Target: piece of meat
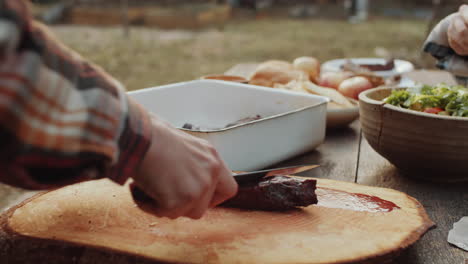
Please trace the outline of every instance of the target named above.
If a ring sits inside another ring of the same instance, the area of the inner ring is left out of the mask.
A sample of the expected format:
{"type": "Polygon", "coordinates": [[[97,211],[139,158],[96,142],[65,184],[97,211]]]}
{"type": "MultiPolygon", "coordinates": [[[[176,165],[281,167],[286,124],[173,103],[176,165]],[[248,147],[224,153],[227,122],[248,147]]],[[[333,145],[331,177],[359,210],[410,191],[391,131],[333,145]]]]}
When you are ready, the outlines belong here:
{"type": "Polygon", "coordinates": [[[244,209],[276,211],[283,210],[289,210],[299,206],[306,206],[317,203],[317,197],[315,193],[316,185],[316,180],[303,178],[291,177],[279,175],[262,178],[260,181],[239,186],[238,194],[222,204],[222,206],[240,208],[244,209]]]}
{"type": "Polygon", "coordinates": [[[391,70],[395,68],[394,60],[392,59],[393,60],[389,60],[384,64],[359,64],[360,67],[365,68],[371,71],[387,71],[391,70]]]}
{"type": "Polygon", "coordinates": [[[346,71],[350,71],[354,73],[364,73],[368,71],[374,72],[375,71],[389,71],[394,69],[395,67],[395,63],[393,59],[392,60],[388,60],[383,64],[360,64],[354,63],[350,60],[347,60],[341,67],[342,69],[346,71]]]}

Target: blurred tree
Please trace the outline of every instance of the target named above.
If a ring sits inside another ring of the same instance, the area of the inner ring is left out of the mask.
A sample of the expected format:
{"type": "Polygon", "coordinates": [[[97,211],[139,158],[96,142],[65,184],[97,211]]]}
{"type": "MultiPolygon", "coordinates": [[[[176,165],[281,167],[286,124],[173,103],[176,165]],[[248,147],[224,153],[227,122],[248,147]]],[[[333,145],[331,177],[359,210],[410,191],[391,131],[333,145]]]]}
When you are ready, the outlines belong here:
{"type": "Polygon", "coordinates": [[[351,0],[349,4],[349,11],[350,15],[349,17],[349,21],[353,23],[358,23],[367,20],[368,14],[369,3],[368,0],[351,0]]]}

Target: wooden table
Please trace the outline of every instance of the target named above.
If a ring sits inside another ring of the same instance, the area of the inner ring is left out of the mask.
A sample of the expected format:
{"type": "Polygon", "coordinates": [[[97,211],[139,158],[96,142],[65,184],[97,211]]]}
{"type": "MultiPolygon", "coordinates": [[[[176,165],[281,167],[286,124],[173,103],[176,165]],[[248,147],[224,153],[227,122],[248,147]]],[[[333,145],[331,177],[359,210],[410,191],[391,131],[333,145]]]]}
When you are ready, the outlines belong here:
{"type": "MultiPolygon", "coordinates": [[[[468,216],[468,183],[446,184],[438,184],[414,180],[400,174],[397,169],[373,150],[362,135],[359,121],[355,121],[348,128],[328,131],[325,142],[314,151],[283,162],[279,165],[290,165],[314,163],[322,165],[321,167],[301,175],[339,180],[374,186],[392,188],[406,193],[414,197],[423,204],[432,220],[437,223],[437,227],[429,232],[413,246],[403,252],[401,256],[394,260],[393,264],[463,264],[468,263],[468,253],[450,245],[447,241],[448,231],[452,228],[452,224],[464,216],[468,216]]],[[[20,201],[34,193],[0,185],[0,211],[5,208],[20,201]]],[[[417,79],[432,83],[444,81],[449,83],[453,82],[453,78],[444,72],[434,71],[418,71],[408,75],[417,79]]],[[[239,65],[228,72],[239,74],[241,70],[248,74],[253,66],[239,65]]]]}
{"type": "Polygon", "coordinates": [[[301,175],[307,176],[347,181],[367,185],[390,188],[407,193],[422,203],[431,219],[437,224],[436,228],[431,230],[419,241],[413,246],[406,250],[392,264],[464,264],[468,259],[468,253],[450,245],[447,241],[447,235],[453,224],[464,216],[468,216],[468,183],[446,184],[422,182],[401,175],[397,169],[372,149],[361,133],[359,121],[355,121],[346,129],[327,131],[325,142],[314,151],[284,162],[280,165],[308,164],[312,163],[322,165],[317,169],[301,175]]]}
{"type": "MultiPolygon", "coordinates": [[[[468,263],[468,253],[447,243],[447,235],[453,224],[464,216],[468,216],[468,183],[446,184],[423,182],[402,175],[394,166],[372,149],[362,134],[358,119],[347,128],[327,132],[325,142],[314,151],[281,163],[280,165],[321,164],[319,168],[300,175],[339,180],[374,186],[390,188],[407,193],[421,202],[432,220],[437,224],[436,228],[431,230],[419,241],[415,245],[404,251],[402,255],[394,260],[393,264],[463,264],[468,263]]],[[[416,81],[432,84],[443,82],[454,85],[455,81],[451,75],[443,71],[421,70],[406,75],[416,81]]],[[[256,67],[255,63],[236,65],[226,73],[247,76],[256,67]]]]}

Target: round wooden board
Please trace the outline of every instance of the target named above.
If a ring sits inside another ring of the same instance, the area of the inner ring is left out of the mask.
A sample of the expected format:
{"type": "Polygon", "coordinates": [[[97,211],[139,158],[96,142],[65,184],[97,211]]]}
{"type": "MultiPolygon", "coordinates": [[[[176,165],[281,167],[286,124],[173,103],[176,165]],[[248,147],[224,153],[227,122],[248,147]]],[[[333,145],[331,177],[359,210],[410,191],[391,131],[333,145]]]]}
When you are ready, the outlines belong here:
{"type": "Polygon", "coordinates": [[[67,187],[36,196],[9,210],[1,219],[0,241],[9,244],[0,253],[15,263],[15,256],[27,254],[25,241],[30,241],[36,249],[38,244],[59,243],[61,247],[43,247],[40,253],[51,258],[54,254],[63,255],[67,248],[89,248],[123,256],[133,255],[156,261],[192,263],[350,263],[385,259],[393,256],[419,239],[433,224],[417,201],[403,193],[389,189],[378,188],[331,180],[317,179],[319,200],[325,201],[331,194],[332,200],[296,210],[285,212],[267,212],[220,208],[211,209],[200,221],[183,218],[175,220],[155,217],[138,209],[131,198],[127,186],[119,186],[106,180],[87,182],[67,187]],[[368,197],[375,196],[394,203],[399,207],[387,212],[375,211],[371,200],[359,200],[355,193],[368,197]]]}

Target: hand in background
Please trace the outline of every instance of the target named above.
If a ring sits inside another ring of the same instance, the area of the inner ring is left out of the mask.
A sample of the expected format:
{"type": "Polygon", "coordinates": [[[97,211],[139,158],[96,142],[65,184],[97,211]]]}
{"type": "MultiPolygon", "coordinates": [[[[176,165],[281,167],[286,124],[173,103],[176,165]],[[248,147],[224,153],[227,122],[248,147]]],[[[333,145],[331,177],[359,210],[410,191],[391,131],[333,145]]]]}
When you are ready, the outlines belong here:
{"type": "Polygon", "coordinates": [[[468,5],[462,5],[459,10],[454,16],[451,21],[447,32],[449,43],[452,49],[458,54],[463,56],[468,55],[468,5]]]}
{"type": "Polygon", "coordinates": [[[207,209],[215,206],[234,196],[237,191],[237,185],[233,178],[232,174],[213,147],[206,141],[192,136],[173,127],[169,124],[153,116],[152,121],[153,128],[152,143],[143,161],[137,174],[134,178],[136,185],[156,201],[157,209],[153,212],[157,215],[172,218],[184,216],[196,219],[201,218],[207,209]]]}

